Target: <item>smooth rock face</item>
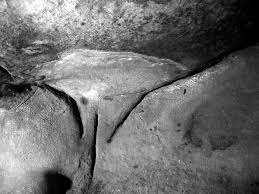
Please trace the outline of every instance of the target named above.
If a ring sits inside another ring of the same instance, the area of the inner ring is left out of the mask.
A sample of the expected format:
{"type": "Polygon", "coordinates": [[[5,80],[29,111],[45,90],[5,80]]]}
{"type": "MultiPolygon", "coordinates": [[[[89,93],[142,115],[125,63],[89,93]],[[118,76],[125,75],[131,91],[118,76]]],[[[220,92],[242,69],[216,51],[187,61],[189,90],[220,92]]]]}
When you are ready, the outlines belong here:
{"type": "MultiPolygon", "coordinates": [[[[0,118],[1,118],[0,183],[1,192],[40,193],[67,191],[71,193],[130,193],[134,192],[163,193],[254,193],[258,190],[258,138],[258,73],[259,47],[254,46],[231,55],[214,67],[191,77],[172,83],[178,79],[185,77],[190,71],[185,66],[172,61],[131,53],[103,52],[80,49],[69,51],[60,55],[59,60],[36,65],[31,73],[33,78],[42,77],[41,81],[26,85],[1,84],[0,118]]],[[[16,79],[3,70],[4,79],[16,79]]]]}
{"type": "MultiPolygon", "coordinates": [[[[1,55],[7,55],[13,52],[20,55],[36,52],[28,49],[32,44],[36,45],[40,42],[53,47],[58,50],[77,46],[91,49],[95,49],[119,51],[132,51],[149,55],[172,59],[186,64],[194,68],[215,57],[240,45],[246,44],[249,38],[253,39],[255,32],[253,29],[256,19],[256,1],[236,0],[227,1],[223,0],[212,1],[208,0],[203,1],[197,0],[169,0],[163,1],[151,0],[149,1],[137,0],[39,0],[35,1],[31,0],[0,0],[0,41],[1,55]]],[[[50,60],[46,58],[37,60],[50,60]]]]}
{"type": "MultiPolygon", "coordinates": [[[[64,100],[45,89],[33,87],[29,97],[25,96],[21,102],[15,106],[7,108],[0,107],[0,134],[0,193],[52,193],[54,188],[62,191],[64,186],[59,183],[66,182],[68,189],[71,188],[73,176],[77,171],[79,164],[79,159],[82,154],[78,149],[80,142],[80,127],[76,121],[75,114],[72,108],[64,100]],[[53,183],[55,186],[52,188],[53,183]]],[[[85,171],[85,174],[90,173],[85,171]]],[[[1,99],[1,101],[6,99],[1,99]]]]}
{"type": "MultiPolygon", "coordinates": [[[[110,110],[111,114],[105,122],[110,127],[100,132],[105,139],[103,145],[108,141],[112,140],[112,135],[120,123],[137,103],[150,91],[172,82],[188,74],[189,70],[185,66],[170,60],[161,59],[133,53],[92,51],[84,49],[77,49],[60,54],[59,60],[36,65],[29,71],[31,78],[43,78],[43,80],[35,81],[29,84],[18,84],[16,79],[24,75],[16,74],[16,77],[11,74],[14,83],[2,83],[0,103],[2,121],[1,121],[3,133],[9,129],[9,133],[2,139],[8,141],[7,147],[3,146],[0,155],[4,159],[8,153],[7,159],[12,160],[13,155],[17,155],[17,169],[23,170],[21,174],[17,174],[14,166],[8,166],[8,161],[3,159],[0,168],[4,170],[1,175],[3,192],[7,191],[27,193],[31,190],[37,193],[45,187],[49,189],[49,183],[54,177],[58,176],[62,183],[71,181],[71,192],[87,191],[94,168],[95,160],[95,144],[98,126],[98,118],[102,113],[102,109],[110,110]],[[19,144],[20,138],[12,140],[17,131],[25,135],[24,146],[20,148],[20,152],[15,149],[9,150],[12,144],[19,144]],[[22,177],[29,182],[22,182],[14,187],[14,181],[22,177]],[[13,179],[9,181],[7,172],[14,170],[13,179]]],[[[7,79],[9,74],[3,70],[3,74],[7,79]]]]}
{"type": "Polygon", "coordinates": [[[68,51],[59,55],[59,60],[35,65],[29,72],[32,79],[39,79],[31,83],[16,84],[22,74],[13,75],[1,68],[5,81],[11,80],[15,83],[1,83],[0,110],[1,137],[0,142],[0,193],[12,192],[21,193],[56,193],[129,193],[257,193],[259,171],[257,163],[259,153],[258,138],[258,75],[259,47],[255,46],[232,54],[217,65],[191,77],[175,82],[189,74],[190,70],[185,66],[173,61],[127,52],[107,52],[79,49],[68,51]]]}
{"type": "Polygon", "coordinates": [[[100,109],[97,133],[96,160],[93,183],[90,193],[203,193],[258,193],[258,186],[259,170],[258,166],[259,146],[258,118],[259,108],[258,92],[259,84],[258,75],[259,47],[255,46],[232,54],[216,66],[189,78],[179,81],[150,93],[133,110],[114,136],[111,142],[105,143],[106,136],[101,133],[110,127],[105,123],[112,113],[110,109],[100,109]]]}
{"type": "Polygon", "coordinates": [[[259,168],[257,164],[259,152],[258,115],[258,73],[259,49],[258,45],[232,54],[217,65],[191,77],[185,78],[199,69],[215,64],[220,58],[221,54],[248,44],[256,38],[256,0],[214,0],[151,0],[147,1],[135,0],[0,0],[0,193],[179,193],[258,193],[259,168]],[[108,52],[89,49],[107,50],[108,52]]]}
{"type": "Polygon", "coordinates": [[[102,109],[110,112],[109,116],[104,123],[109,126],[102,132],[107,142],[111,138],[116,127],[127,115],[132,108],[149,92],[170,83],[187,75],[190,71],[183,65],[168,59],[166,60],[128,52],[106,52],[78,49],[62,54],[60,60],[44,64],[35,76],[40,77],[44,76],[48,85],[73,97],[77,103],[83,122],[86,132],[86,139],[92,138],[91,132],[97,129],[92,129],[95,114],[102,114],[102,109]]]}

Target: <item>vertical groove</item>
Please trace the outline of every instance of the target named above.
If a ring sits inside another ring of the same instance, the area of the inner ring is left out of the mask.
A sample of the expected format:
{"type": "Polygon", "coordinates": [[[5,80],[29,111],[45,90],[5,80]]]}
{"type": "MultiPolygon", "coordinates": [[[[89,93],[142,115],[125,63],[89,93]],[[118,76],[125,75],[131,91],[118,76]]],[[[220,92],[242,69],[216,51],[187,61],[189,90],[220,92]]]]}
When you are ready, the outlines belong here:
{"type": "Polygon", "coordinates": [[[75,100],[70,96],[65,93],[66,92],[60,91],[46,84],[42,84],[38,86],[46,89],[59,98],[63,99],[69,106],[72,110],[73,115],[78,125],[79,129],[79,135],[81,139],[84,133],[84,129],[80,112],[77,104],[75,100]]]}
{"type": "Polygon", "coordinates": [[[96,161],[96,149],[97,137],[98,121],[98,114],[99,113],[95,112],[94,119],[94,136],[93,141],[92,156],[92,160],[90,172],[91,172],[91,176],[93,179],[95,167],[96,161]]]}

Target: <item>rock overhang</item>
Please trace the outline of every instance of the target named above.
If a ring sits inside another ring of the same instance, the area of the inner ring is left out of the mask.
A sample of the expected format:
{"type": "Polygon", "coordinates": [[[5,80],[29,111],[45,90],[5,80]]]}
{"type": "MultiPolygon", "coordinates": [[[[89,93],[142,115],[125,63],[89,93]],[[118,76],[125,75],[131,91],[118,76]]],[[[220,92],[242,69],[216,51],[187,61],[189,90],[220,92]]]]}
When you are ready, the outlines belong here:
{"type": "Polygon", "coordinates": [[[51,46],[60,51],[65,49],[77,47],[111,51],[131,51],[164,58],[169,58],[188,65],[190,67],[198,67],[218,55],[233,50],[239,46],[245,45],[256,38],[255,25],[256,27],[256,2],[239,0],[226,2],[222,0],[218,1],[207,1],[203,2],[197,1],[192,2],[187,0],[181,1],[119,1],[115,0],[103,1],[84,1],[76,0],[72,1],[46,0],[35,1],[25,0],[23,1],[11,0],[9,1],[1,1],[3,19],[1,22],[1,52],[5,53],[8,48],[10,53],[12,51],[21,53],[33,44],[41,42],[51,46]]]}

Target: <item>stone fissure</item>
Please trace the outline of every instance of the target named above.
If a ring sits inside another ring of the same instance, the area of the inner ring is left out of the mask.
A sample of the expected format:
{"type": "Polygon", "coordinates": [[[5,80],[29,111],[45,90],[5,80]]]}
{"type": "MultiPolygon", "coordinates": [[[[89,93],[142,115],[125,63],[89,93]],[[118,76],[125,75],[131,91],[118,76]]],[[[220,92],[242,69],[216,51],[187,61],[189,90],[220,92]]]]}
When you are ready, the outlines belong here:
{"type": "Polygon", "coordinates": [[[43,85],[38,86],[46,89],[52,93],[56,96],[64,100],[71,108],[73,112],[73,115],[77,122],[79,129],[80,138],[82,138],[83,134],[84,134],[84,130],[82,120],[81,115],[76,102],[72,97],[68,95],[64,92],[61,91],[54,88],[49,85],[45,84],[41,84],[43,85]]]}
{"type": "MultiPolygon", "coordinates": [[[[131,106],[121,115],[113,129],[113,130],[110,136],[106,141],[107,143],[111,143],[115,135],[121,127],[126,121],[138,105],[141,104],[147,95],[157,90],[170,85],[180,80],[188,78],[216,65],[232,52],[234,51],[232,49],[230,52],[224,53],[198,68],[195,69],[188,72],[183,76],[177,78],[173,80],[168,81],[154,87],[148,90],[142,89],[136,92],[119,94],[114,96],[106,96],[102,99],[109,100],[120,95],[126,95],[124,96],[138,94],[139,97],[134,101],[136,102],[132,102],[131,106]]],[[[83,122],[85,118],[83,119],[79,109],[78,104],[74,98],[64,92],[53,87],[43,81],[34,81],[36,82],[26,84],[24,83],[17,84],[5,83],[1,82],[1,88],[5,84],[13,85],[17,88],[14,92],[19,93],[17,89],[22,88],[25,86],[32,86],[47,90],[57,97],[58,99],[63,100],[70,106],[73,115],[79,128],[79,132],[80,138],[83,138],[86,128],[84,128],[83,122]]],[[[88,157],[90,157],[90,162],[86,165],[88,166],[87,173],[89,173],[88,185],[90,188],[94,181],[94,175],[96,166],[97,156],[97,144],[98,116],[98,107],[92,114],[93,122],[91,122],[91,127],[93,134],[91,137],[91,144],[90,151],[88,157]]],[[[212,141],[215,145],[216,149],[222,149],[231,145],[234,140],[221,142],[221,145],[213,142],[217,140],[217,136],[212,141]]],[[[82,98],[81,100],[84,105],[87,105],[88,103],[87,99],[82,98]]],[[[184,89],[184,94],[189,92],[185,89],[184,89]]],[[[27,100],[31,97],[30,96],[27,100]]],[[[87,147],[84,148],[87,149],[87,147]]]]}
{"type": "MultiPolygon", "coordinates": [[[[82,119],[76,102],[72,97],[68,95],[64,92],[58,90],[46,84],[42,84],[44,85],[40,86],[47,89],[55,95],[62,98],[63,99],[69,104],[73,111],[74,115],[75,118],[79,126],[80,132],[80,137],[82,138],[85,133],[84,131],[88,129],[84,129],[82,119]]],[[[99,110],[95,111],[93,118],[94,118],[93,125],[94,125],[93,128],[94,129],[93,134],[93,140],[92,147],[90,155],[91,155],[90,172],[90,181],[92,180],[94,173],[95,166],[96,162],[96,142],[98,126],[98,111],[99,110]]],[[[90,185],[91,183],[87,184],[90,185]]]]}
{"type": "Polygon", "coordinates": [[[96,163],[96,154],[97,144],[96,146],[97,138],[98,122],[98,112],[95,112],[94,119],[94,129],[93,142],[92,157],[91,167],[90,170],[91,178],[93,178],[94,174],[95,167],[96,163]]]}
{"type": "Polygon", "coordinates": [[[37,0],[0,0],[0,132],[0,189],[0,193],[115,193],[209,193],[229,193],[233,192],[248,193],[259,193],[256,164],[258,131],[256,112],[258,80],[258,63],[259,59],[256,0],[249,1],[241,0],[224,1],[178,0],[37,0]]]}
{"type": "MultiPolygon", "coordinates": [[[[140,104],[147,95],[161,88],[171,85],[171,84],[180,80],[185,79],[201,72],[217,64],[221,61],[233,51],[222,54],[211,60],[205,65],[192,71],[185,76],[181,77],[181,78],[166,82],[148,91],[142,91],[143,93],[139,98],[129,109],[129,110],[124,113],[116,126],[115,126],[113,131],[110,137],[108,138],[107,143],[111,143],[114,136],[122,125],[123,125],[130,115],[133,110],[140,104]]],[[[139,93],[141,92],[136,92],[139,93]]]]}

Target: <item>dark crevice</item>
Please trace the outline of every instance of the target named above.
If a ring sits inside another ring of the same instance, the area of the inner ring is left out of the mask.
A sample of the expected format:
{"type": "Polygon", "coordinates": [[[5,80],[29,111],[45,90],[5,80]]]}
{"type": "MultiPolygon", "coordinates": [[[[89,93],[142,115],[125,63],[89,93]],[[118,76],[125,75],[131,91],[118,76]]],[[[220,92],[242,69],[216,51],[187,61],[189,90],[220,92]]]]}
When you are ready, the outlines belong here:
{"type": "Polygon", "coordinates": [[[0,97],[12,97],[20,94],[25,93],[32,90],[31,87],[33,85],[27,84],[20,84],[18,85],[10,83],[0,83],[0,97]]]}
{"type": "Polygon", "coordinates": [[[66,194],[69,189],[70,189],[72,185],[72,181],[67,177],[54,171],[49,171],[44,174],[44,183],[46,184],[46,188],[44,193],[47,194],[66,194]]]}
{"type": "MultiPolygon", "coordinates": [[[[1,83],[2,82],[10,82],[14,81],[12,74],[5,68],[4,67],[0,65],[0,75],[1,79],[0,82],[1,80],[0,85],[1,83]]],[[[1,56],[0,58],[1,59],[1,56]]],[[[0,62],[1,64],[1,61],[0,62]]]]}
{"type": "Polygon", "coordinates": [[[180,78],[173,80],[168,81],[161,84],[148,91],[143,91],[143,92],[139,98],[129,109],[129,110],[124,113],[119,121],[115,126],[113,131],[110,137],[108,138],[107,143],[111,143],[112,140],[114,136],[119,129],[125,122],[128,118],[133,110],[139,105],[148,94],[154,92],[154,91],[164,87],[168,86],[177,81],[185,79],[194,75],[202,72],[211,67],[215,66],[230,54],[241,49],[245,49],[243,48],[239,48],[239,47],[234,50],[229,50],[229,51],[222,54],[209,61],[205,64],[204,65],[200,65],[200,68],[196,68],[196,69],[191,71],[186,75],[180,78]]]}
{"type": "Polygon", "coordinates": [[[92,160],[90,170],[91,178],[93,178],[95,168],[96,160],[96,149],[97,137],[98,121],[98,115],[97,110],[94,114],[94,125],[93,144],[92,153],[91,151],[92,160]]]}
{"type": "Polygon", "coordinates": [[[19,107],[28,101],[35,93],[36,89],[30,84],[20,84],[18,85],[5,82],[7,83],[0,83],[0,108],[4,108],[8,110],[15,109],[19,107]]]}
{"type": "Polygon", "coordinates": [[[76,101],[70,96],[64,92],[56,89],[46,84],[42,84],[37,86],[44,89],[46,89],[59,98],[59,99],[63,99],[69,106],[72,110],[73,115],[78,125],[79,129],[79,134],[80,138],[82,138],[84,133],[84,129],[82,121],[80,112],[76,101]]]}

